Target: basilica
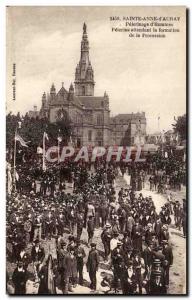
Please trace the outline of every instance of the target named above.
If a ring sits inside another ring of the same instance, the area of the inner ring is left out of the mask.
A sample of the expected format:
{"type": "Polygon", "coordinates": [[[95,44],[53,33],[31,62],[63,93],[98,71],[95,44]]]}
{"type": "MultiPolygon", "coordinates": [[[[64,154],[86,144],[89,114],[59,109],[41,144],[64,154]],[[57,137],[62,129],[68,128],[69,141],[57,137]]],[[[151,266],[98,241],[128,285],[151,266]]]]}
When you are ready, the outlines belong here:
{"type": "Polygon", "coordinates": [[[94,74],[89,55],[89,44],[86,25],[84,22],[81,44],[80,60],[76,67],[74,85],[71,84],[68,91],[62,83],[62,85],[59,91],[57,91],[53,83],[48,94],[44,92],[42,98],[42,103],[40,111],[36,112],[30,111],[29,114],[31,117],[35,113],[42,117],[48,117],[51,123],[63,118],[67,117],[71,120],[73,130],[71,138],[74,145],[78,147],[83,145],[96,146],[119,145],[125,145],[144,144],[144,141],[146,133],[146,120],[145,113],[120,114],[114,117],[110,117],[109,100],[108,94],[105,91],[102,96],[95,96],[94,91],[95,83],[94,78],[94,74]]]}

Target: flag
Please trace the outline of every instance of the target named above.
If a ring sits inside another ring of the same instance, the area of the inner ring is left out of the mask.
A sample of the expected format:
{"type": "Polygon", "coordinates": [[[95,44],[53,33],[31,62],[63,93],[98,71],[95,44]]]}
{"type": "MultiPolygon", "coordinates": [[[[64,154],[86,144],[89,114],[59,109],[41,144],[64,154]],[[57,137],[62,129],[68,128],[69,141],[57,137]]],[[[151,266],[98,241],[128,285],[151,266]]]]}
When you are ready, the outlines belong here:
{"type": "Polygon", "coordinates": [[[43,136],[48,142],[49,138],[48,135],[45,131],[43,136]]]}
{"type": "Polygon", "coordinates": [[[9,196],[11,194],[13,186],[12,177],[11,170],[11,166],[8,162],[7,165],[7,171],[8,179],[7,183],[8,182],[7,189],[9,196]]]}
{"type": "Polygon", "coordinates": [[[26,143],[20,135],[17,134],[19,133],[15,133],[15,141],[19,141],[20,143],[23,147],[28,147],[27,142],[26,143]]]}
{"type": "Polygon", "coordinates": [[[53,267],[53,260],[51,254],[49,254],[47,261],[47,283],[46,281],[47,286],[48,294],[54,294],[54,295],[56,294],[56,290],[54,278],[53,267]]]}

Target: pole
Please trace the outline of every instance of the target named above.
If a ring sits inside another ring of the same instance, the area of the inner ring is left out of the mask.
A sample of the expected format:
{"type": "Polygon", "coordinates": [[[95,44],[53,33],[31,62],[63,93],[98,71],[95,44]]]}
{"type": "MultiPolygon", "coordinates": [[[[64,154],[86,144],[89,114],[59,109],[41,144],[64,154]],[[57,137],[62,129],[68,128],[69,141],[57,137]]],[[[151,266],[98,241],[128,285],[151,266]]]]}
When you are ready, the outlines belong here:
{"type": "Polygon", "coordinates": [[[15,131],[14,146],[14,168],[13,181],[14,185],[15,184],[16,178],[16,145],[17,141],[16,141],[17,127],[15,131]]]}
{"type": "Polygon", "coordinates": [[[158,132],[160,132],[160,116],[158,116],[158,132]]]}
{"type": "Polygon", "coordinates": [[[58,139],[58,164],[60,161],[60,147],[59,136],[58,139]]]}
{"type": "Polygon", "coordinates": [[[43,138],[43,170],[47,169],[46,168],[45,161],[45,133],[44,131],[43,138]]]}

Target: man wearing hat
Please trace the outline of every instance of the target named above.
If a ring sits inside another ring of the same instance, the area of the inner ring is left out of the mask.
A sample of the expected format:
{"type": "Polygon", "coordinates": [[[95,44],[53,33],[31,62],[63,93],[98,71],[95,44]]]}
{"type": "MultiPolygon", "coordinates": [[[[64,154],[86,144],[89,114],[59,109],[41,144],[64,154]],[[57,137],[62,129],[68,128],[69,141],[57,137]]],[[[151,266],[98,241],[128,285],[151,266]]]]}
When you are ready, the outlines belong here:
{"type": "Polygon", "coordinates": [[[130,260],[127,270],[124,270],[122,278],[122,288],[123,294],[127,295],[130,294],[136,294],[137,284],[136,275],[135,275],[133,267],[133,264],[130,260]]]}
{"type": "Polygon", "coordinates": [[[153,255],[152,248],[153,243],[151,242],[149,242],[149,243],[145,249],[144,249],[143,253],[143,257],[145,265],[145,270],[144,277],[148,277],[146,276],[150,277],[150,273],[153,259],[153,255]]]}
{"type": "Polygon", "coordinates": [[[142,237],[143,231],[142,227],[139,223],[139,218],[140,217],[136,216],[135,221],[135,226],[134,224],[132,233],[133,243],[133,248],[139,250],[142,254],[142,237]]]}
{"type": "Polygon", "coordinates": [[[111,225],[108,223],[107,223],[102,233],[101,234],[101,239],[104,247],[105,255],[105,261],[108,261],[108,257],[110,254],[110,242],[112,238],[112,234],[111,225]]]}
{"type": "Polygon", "coordinates": [[[111,256],[112,263],[114,276],[114,283],[115,293],[118,292],[119,280],[121,283],[123,274],[124,266],[124,254],[122,248],[122,242],[118,240],[116,248],[112,251],[111,256]]]}
{"type": "Polygon", "coordinates": [[[104,227],[107,221],[107,219],[109,212],[109,208],[106,201],[104,199],[101,203],[100,207],[100,211],[101,223],[102,227],[104,227]]]}
{"type": "Polygon", "coordinates": [[[160,242],[164,241],[162,240],[167,240],[168,242],[169,238],[168,225],[164,224],[161,229],[160,238],[160,242]]]}
{"type": "Polygon", "coordinates": [[[89,216],[90,216],[94,218],[95,216],[95,209],[93,205],[91,200],[90,200],[87,205],[86,210],[86,217],[88,220],[89,216]]]}
{"type": "Polygon", "coordinates": [[[84,259],[86,255],[85,252],[84,248],[81,245],[81,241],[79,240],[77,240],[75,252],[77,263],[77,273],[79,276],[78,275],[79,284],[82,285],[83,285],[83,273],[84,259]]]}
{"type": "Polygon", "coordinates": [[[23,268],[26,270],[27,270],[30,259],[29,260],[29,255],[26,251],[25,248],[26,246],[24,242],[21,244],[20,250],[18,254],[19,254],[17,259],[21,262],[21,260],[23,264],[23,268]]]}
{"type": "Polygon", "coordinates": [[[40,245],[40,243],[38,239],[36,239],[34,243],[36,244],[32,247],[31,254],[31,258],[34,265],[34,269],[36,280],[38,276],[37,276],[39,269],[40,264],[42,263],[45,257],[45,252],[44,248],[40,245]]]}
{"type": "Polygon", "coordinates": [[[154,295],[159,295],[166,294],[166,288],[165,284],[164,277],[161,271],[157,270],[153,272],[153,276],[150,277],[149,284],[149,294],[154,295]]]}
{"type": "Polygon", "coordinates": [[[155,233],[158,239],[159,245],[161,242],[161,236],[162,222],[159,216],[158,215],[155,222],[154,229],[155,233]]]}
{"type": "Polygon", "coordinates": [[[133,255],[133,269],[135,274],[136,280],[136,282],[139,288],[139,294],[142,294],[142,277],[141,272],[142,264],[144,267],[144,262],[142,258],[141,257],[140,252],[138,250],[134,250],[133,255]]]}
{"type": "Polygon", "coordinates": [[[14,284],[15,289],[14,294],[19,295],[20,295],[26,294],[26,283],[28,278],[26,269],[23,268],[23,262],[21,261],[19,261],[16,268],[15,269],[12,276],[12,280],[14,284]]]}
{"type": "Polygon", "coordinates": [[[154,271],[160,271],[164,277],[164,270],[162,266],[163,262],[158,258],[155,258],[153,261],[151,271],[151,276],[153,276],[154,271]]]}
{"type": "Polygon", "coordinates": [[[132,236],[132,233],[133,227],[135,223],[135,221],[131,213],[131,211],[128,211],[127,216],[127,224],[126,224],[128,235],[131,239],[132,236]]]}
{"type": "Polygon", "coordinates": [[[80,211],[81,212],[77,213],[77,240],[80,240],[84,225],[84,213],[80,211]]]}
{"type": "Polygon", "coordinates": [[[128,249],[131,248],[132,248],[132,241],[127,231],[126,233],[125,231],[124,236],[122,242],[123,244],[122,249],[123,247],[123,251],[127,253],[128,249]]]}
{"type": "Polygon", "coordinates": [[[33,239],[36,240],[38,238],[40,240],[41,240],[42,232],[42,215],[39,210],[37,210],[35,216],[33,225],[34,231],[34,235],[33,239]]]}
{"type": "Polygon", "coordinates": [[[87,225],[88,239],[88,243],[91,243],[92,242],[92,238],[93,238],[95,228],[95,224],[93,216],[90,215],[88,218],[87,225]]]}
{"type": "Polygon", "coordinates": [[[163,240],[162,242],[163,246],[163,250],[162,253],[165,257],[164,265],[163,268],[164,266],[165,278],[165,283],[167,287],[169,284],[169,270],[171,265],[172,267],[173,261],[173,256],[172,247],[169,245],[167,240],[163,240]]]}
{"type": "Polygon", "coordinates": [[[99,262],[99,255],[97,250],[96,249],[96,245],[95,243],[91,243],[91,249],[88,256],[87,265],[87,270],[89,274],[90,280],[91,281],[90,288],[95,291],[96,289],[97,282],[96,275],[97,270],[98,272],[99,262]]]}
{"type": "Polygon", "coordinates": [[[153,237],[155,233],[153,229],[153,227],[152,223],[148,223],[147,225],[147,229],[145,233],[145,240],[146,244],[147,244],[152,241],[153,237]]]}
{"type": "Polygon", "coordinates": [[[58,266],[58,270],[61,276],[61,286],[64,293],[65,283],[64,273],[65,271],[65,257],[68,253],[67,248],[67,244],[62,238],[60,241],[60,246],[57,253],[58,266]]]}
{"type": "Polygon", "coordinates": [[[64,284],[65,282],[64,294],[68,294],[68,291],[72,292],[72,284],[75,288],[77,276],[77,262],[75,252],[75,248],[74,246],[70,246],[69,248],[68,246],[68,251],[65,256],[64,259],[64,284]]]}
{"type": "Polygon", "coordinates": [[[63,210],[64,209],[60,208],[58,213],[56,217],[56,223],[57,231],[58,235],[59,235],[63,236],[64,230],[64,228],[66,224],[66,217],[63,212],[63,210]]]}

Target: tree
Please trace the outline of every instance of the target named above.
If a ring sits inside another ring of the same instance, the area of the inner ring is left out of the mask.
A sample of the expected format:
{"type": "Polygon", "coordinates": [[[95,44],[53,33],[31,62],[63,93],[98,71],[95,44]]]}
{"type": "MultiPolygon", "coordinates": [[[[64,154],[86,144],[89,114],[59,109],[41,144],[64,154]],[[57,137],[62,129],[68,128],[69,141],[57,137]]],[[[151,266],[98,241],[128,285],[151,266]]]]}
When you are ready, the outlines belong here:
{"type": "Polygon", "coordinates": [[[178,134],[180,136],[181,140],[186,140],[187,133],[186,124],[186,114],[182,115],[184,116],[180,116],[174,121],[177,123],[173,124],[172,124],[174,132],[178,134]]]}
{"type": "Polygon", "coordinates": [[[40,117],[33,118],[29,118],[28,113],[23,117],[20,116],[20,114],[14,115],[10,112],[6,117],[6,139],[7,149],[13,149],[14,145],[14,138],[16,127],[18,130],[18,134],[27,142],[31,142],[27,145],[34,149],[38,146],[42,146],[43,134],[45,131],[49,137],[49,145],[57,145],[57,141],[58,133],[62,137],[63,145],[67,143],[71,134],[71,125],[69,119],[65,118],[58,120],[54,123],[50,123],[50,121],[46,118],[38,118],[40,117]],[[18,122],[21,122],[21,128],[18,128],[18,122]]]}

